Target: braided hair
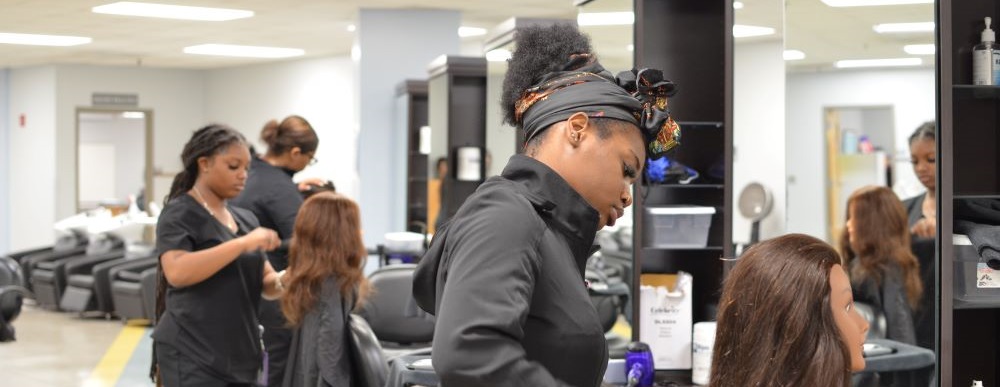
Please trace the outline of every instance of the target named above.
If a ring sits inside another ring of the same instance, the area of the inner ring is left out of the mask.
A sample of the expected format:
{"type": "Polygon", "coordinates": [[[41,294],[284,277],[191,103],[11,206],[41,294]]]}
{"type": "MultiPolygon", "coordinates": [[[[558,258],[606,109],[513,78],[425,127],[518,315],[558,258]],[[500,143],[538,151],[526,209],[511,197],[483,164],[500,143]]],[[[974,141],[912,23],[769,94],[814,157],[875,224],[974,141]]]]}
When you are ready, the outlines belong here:
{"type": "Polygon", "coordinates": [[[222,153],[231,145],[237,144],[246,145],[247,143],[243,135],[228,126],[219,124],[213,124],[204,127],[194,132],[191,138],[185,145],[181,154],[183,170],[175,176],[168,195],[164,202],[168,202],[192,189],[199,173],[198,160],[202,157],[210,157],[222,153]]]}
{"type": "MultiPolygon", "coordinates": [[[[199,129],[193,133],[191,138],[184,146],[181,155],[183,170],[175,176],[165,203],[167,203],[192,189],[199,175],[199,169],[198,160],[202,157],[210,157],[224,152],[229,146],[236,145],[248,146],[244,136],[237,131],[225,125],[217,124],[212,124],[199,129]]],[[[165,298],[167,287],[167,283],[161,262],[158,261],[158,272],[154,317],[154,323],[159,320],[165,309],[165,298]]],[[[150,371],[150,376],[157,386],[162,386],[162,380],[160,379],[156,352],[154,347],[150,371]]]]}
{"type": "Polygon", "coordinates": [[[908,140],[908,143],[911,144],[919,140],[928,139],[926,140],[936,141],[936,125],[934,121],[927,121],[920,125],[911,135],[908,140]]]}

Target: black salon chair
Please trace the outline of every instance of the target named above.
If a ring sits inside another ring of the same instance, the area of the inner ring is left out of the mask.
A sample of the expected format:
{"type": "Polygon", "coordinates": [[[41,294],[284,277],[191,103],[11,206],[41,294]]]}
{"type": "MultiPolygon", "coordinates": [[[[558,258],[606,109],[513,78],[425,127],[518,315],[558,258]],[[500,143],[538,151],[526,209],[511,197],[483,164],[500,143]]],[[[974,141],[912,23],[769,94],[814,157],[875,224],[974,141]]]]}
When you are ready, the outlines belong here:
{"type": "Polygon", "coordinates": [[[935,377],[934,373],[935,355],[933,351],[923,348],[885,339],[887,330],[887,323],[883,313],[869,304],[855,301],[855,310],[869,322],[869,330],[866,339],[866,344],[877,344],[883,347],[891,349],[892,353],[870,356],[866,356],[866,369],[852,375],[852,383],[854,387],[913,386],[933,386],[935,377]]]}
{"type": "Polygon", "coordinates": [[[623,359],[630,339],[612,331],[627,302],[631,291],[620,278],[607,276],[605,272],[592,270],[588,268],[585,272],[585,277],[589,283],[588,293],[601,321],[608,347],[610,359],[623,359]]]}
{"type": "Polygon", "coordinates": [[[21,267],[24,284],[23,286],[29,290],[33,290],[31,280],[33,267],[38,263],[51,261],[78,255],[85,254],[89,241],[86,235],[76,231],[64,233],[58,237],[55,244],[50,248],[34,249],[29,254],[15,253],[10,255],[21,267]]]}
{"type": "Polygon", "coordinates": [[[356,368],[360,373],[359,380],[351,383],[355,386],[364,387],[384,387],[389,373],[388,363],[385,357],[378,338],[364,318],[352,313],[349,325],[350,333],[354,341],[354,345],[349,346],[352,352],[352,358],[359,363],[356,368]]]}
{"type": "Polygon", "coordinates": [[[23,286],[24,280],[18,263],[10,256],[0,257],[0,342],[15,341],[15,333],[12,324],[19,314],[21,310],[23,299],[27,292],[23,286]]]}
{"type": "Polygon", "coordinates": [[[412,294],[413,276],[416,264],[395,264],[379,268],[368,277],[372,288],[372,294],[358,312],[370,325],[375,334],[381,342],[388,359],[399,355],[415,353],[419,351],[429,351],[433,337],[435,319],[417,306],[412,294]]]}
{"type": "Polygon", "coordinates": [[[84,313],[96,312],[108,318],[114,313],[114,306],[111,288],[111,280],[120,270],[133,269],[140,271],[156,266],[156,258],[152,256],[153,252],[146,250],[127,251],[124,257],[103,262],[92,266],[67,264],[66,271],[67,285],[60,302],[60,308],[65,311],[84,313]]]}
{"type": "Polygon", "coordinates": [[[157,266],[157,258],[154,257],[150,266],[137,265],[133,267],[122,268],[111,275],[111,291],[113,303],[114,314],[124,321],[135,319],[144,319],[152,321],[154,317],[156,292],[157,266]]]}
{"type": "Polygon", "coordinates": [[[66,275],[67,267],[80,271],[90,271],[96,264],[124,257],[125,252],[124,243],[121,239],[109,234],[99,234],[92,238],[84,255],[71,256],[54,260],[35,263],[32,269],[31,283],[38,305],[42,307],[59,310],[60,302],[66,286],[66,275]]]}

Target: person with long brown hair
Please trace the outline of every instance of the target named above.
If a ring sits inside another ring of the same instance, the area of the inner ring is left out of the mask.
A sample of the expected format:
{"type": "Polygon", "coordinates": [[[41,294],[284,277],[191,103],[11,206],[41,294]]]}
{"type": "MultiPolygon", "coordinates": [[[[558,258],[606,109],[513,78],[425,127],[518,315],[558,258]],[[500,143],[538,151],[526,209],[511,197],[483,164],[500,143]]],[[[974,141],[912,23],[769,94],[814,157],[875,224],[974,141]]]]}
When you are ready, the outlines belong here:
{"type": "Polygon", "coordinates": [[[174,179],[165,207],[158,218],[156,244],[160,264],[156,306],[156,325],[153,333],[154,347],[152,373],[153,379],[167,387],[200,386],[255,386],[263,363],[257,306],[263,297],[274,299],[281,295],[280,275],[272,267],[263,252],[277,248],[281,241],[275,232],[259,225],[256,217],[249,211],[231,205],[227,202],[243,190],[250,163],[250,155],[246,141],[240,133],[224,125],[209,125],[194,132],[181,153],[183,169],[174,179]]]}
{"type": "Polygon", "coordinates": [[[857,190],[848,198],[846,232],[842,234],[840,245],[845,264],[849,271],[856,301],[872,305],[875,310],[883,313],[886,320],[886,339],[916,345],[914,314],[921,300],[923,289],[918,261],[911,251],[910,236],[906,212],[900,200],[889,188],[881,186],[868,186],[857,190]]]}
{"type": "Polygon", "coordinates": [[[321,192],[312,196],[304,202],[296,219],[288,260],[288,273],[283,281],[286,291],[281,301],[281,307],[290,326],[297,328],[294,332],[283,384],[287,387],[311,386],[351,386],[357,375],[352,375],[352,366],[346,341],[347,336],[346,315],[363,303],[370,288],[362,270],[368,255],[362,239],[359,208],[356,203],[342,195],[330,192],[321,192]]]}
{"type": "MultiPolygon", "coordinates": [[[[285,246],[292,236],[296,215],[303,201],[300,191],[308,187],[295,185],[292,179],[295,174],[316,162],[315,154],[319,143],[318,136],[309,122],[301,116],[291,115],[280,121],[274,120],[267,122],[261,131],[260,138],[267,146],[266,154],[260,155],[252,154],[251,168],[244,191],[232,201],[234,205],[250,210],[256,215],[262,226],[276,231],[285,246]]],[[[259,317],[264,329],[263,338],[268,360],[268,385],[275,386],[281,383],[291,340],[292,332],[288,330],[278,301],[264,301],[260,306],[259,317]]],[[[276,270],[284,270],[287,266],[287,250],[279,248],[268,253],[268,259],[276,270]]]]}
{"type": "Polygon", "coordinates": [[[724,282],[720,304],[711,370],[710,386],[714,387],[773,386],[851,386],[851,373],[864,369],[863,345],[869,325],[865,319],[854,310],[850,283],[836,251],[829,244],[808,235],[790,234],[758,243],[744,252],[724,282]]]}

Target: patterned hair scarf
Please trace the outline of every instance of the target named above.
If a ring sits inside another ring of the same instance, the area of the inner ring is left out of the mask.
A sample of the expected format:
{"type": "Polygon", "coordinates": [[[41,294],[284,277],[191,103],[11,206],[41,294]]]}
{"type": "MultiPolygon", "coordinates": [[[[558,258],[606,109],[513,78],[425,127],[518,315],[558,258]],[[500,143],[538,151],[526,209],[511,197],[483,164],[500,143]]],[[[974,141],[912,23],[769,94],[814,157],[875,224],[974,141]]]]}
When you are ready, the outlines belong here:
{"type": "Polygon", "coordinates": [[[572,56],[563,69],[546,75],[534,86],[525,91],[515,105],[515,121],[525,132],[525,142],[530,140],[552,124],[566,119],[575,113],[583,112],[592,117],[602,117],[622,120],[636,125],[642,132],[647,145],[647,157],[658,158],[679,144],[680,128],[672,119],[668,107],[667,99],[676,93],[676,86],[668,80],[664,80],[660,71],[647,69],[622,72],[616,77],[602,67],[591,54],[577,54],[572,56]]]}

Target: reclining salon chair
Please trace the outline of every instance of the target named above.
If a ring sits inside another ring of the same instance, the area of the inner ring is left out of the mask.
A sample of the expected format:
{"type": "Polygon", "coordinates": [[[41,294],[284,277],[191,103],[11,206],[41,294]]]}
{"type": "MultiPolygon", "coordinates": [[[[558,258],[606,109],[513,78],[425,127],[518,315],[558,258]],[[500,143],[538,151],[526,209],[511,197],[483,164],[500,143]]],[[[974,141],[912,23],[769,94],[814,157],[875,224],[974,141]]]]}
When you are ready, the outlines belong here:
{"type": "Polygon", "coordinates": [[[403,354],[410,354],[421,351],[429,352],[433,337],[435,318],[418,307],[412,295],[413,277],[416,264],[394,264],[381,267],[369,276],[369,282],[372,287],[372,295],[357,313],[365,318],[380,341],[388,359],[403,354]]]}
{"type": "MultiPolygon", "coordinates": [[[[14,253],[7,256],[10,257],[20,265],[23,276],[23,285],[27,290],[32,290],[31,276],[34,265],[41,262],[46,262],[83,254],[85,254],[89,240],[84,233],[74,230],[67,230],[65,231],[57,231],[57,237],[56,242],[53,246],[24,252],[14,253]]],[[[27,296],[34,298],[31,294],[27,296]]]]}
{"type": "Polygon", "coordinates": [[[65,311],[84,313],[96,312],[108,317],[115,313],[112,292],[112,279],[123,270],[133,269],[144,270],[151,267],[156,267],[156,259],[150,249],[140,249],[130,251],[128,246],[124,257],[100,263],[88,269],[87,265],[66,266],[67,285],[60,302],[60,308],[65,311]]]}
{"type": "Polygon", "coordinates": [[[154,247],[144,241],[147,229],[155,224],[156,219],[144,215],[136,209],[134,213],[118,216],[89,228],[90,232],[111,235],[125,242],[124,253],[120,257],[100,262],[82,260],[66,263],[65,270],[66,286],[62,294],[59,305],[62,310],[82,313],[97,312],[108,318],[114,311],[111,290],[111,276],[121,269],[137,267],[146,268],[150,266],[150,259],[154,254],[154,247]]]}
{"type": "Polygon", "coordinates": [[[109,276],[111,281],[111,292],[113,303],[114,314],[124,321],[139,319],[154,320],[156,291],[156,283],[158,275],[157,257],[153,257],[148,260],[148,266],[136,264],[135,266],[121,268],[109,276]]]}
{"type": "Polygon", "coordinates": [[[68,269],[77,272],[88,272],[96,265],[100,263],[121,258],[125,256],[124,242],[119,238],[113,235],[105,233],[92,236],[84,255],[76,255],[54,260],[35,263],[32,268],[31,282],[38,306],[59,310],[60,302],[66,286],[66,273],[68,269]]]}

